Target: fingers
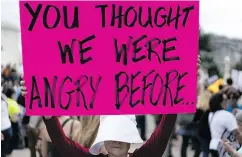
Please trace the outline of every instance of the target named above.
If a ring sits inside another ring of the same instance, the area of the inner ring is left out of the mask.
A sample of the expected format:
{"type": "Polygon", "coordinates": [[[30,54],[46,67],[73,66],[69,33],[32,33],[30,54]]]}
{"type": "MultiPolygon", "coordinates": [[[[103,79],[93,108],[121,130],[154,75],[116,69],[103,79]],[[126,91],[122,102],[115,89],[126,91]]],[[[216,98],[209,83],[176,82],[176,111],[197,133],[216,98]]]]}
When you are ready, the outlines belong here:
{"type": "Polygon", "coordinates": [[[232,143],[230,141],[226,140],[223,139],[222,142],[222,144],[226,147],[232,146],[232,143]]]}
{"type": "Polygon", "coordinates": [[[23,86],[25,85],[25,81],[20,81],[20,85],[23,86]]]}
{"type": "Polygon", "coordinates": [[[28,93],[25,91],[21,91],[21,95],[24,96],[28,93]]]}
{"type": "Polygon", "coordinates": [[[199,75],[200,65],[200,64],[197,64],[197,72],[199,75]]]}
{"type": "Polygon", "coordinates": [[[24,86],[21,86],[20,89],[22,91],[26,91],[28,89],[24,86]]]}
{"type": "Polygon", "coordinates": [[[25,85],[25,81],[21,81],[20,84],[21,95],[24,96],[27,94],[27,89],[25,85]]]}
{"type": "Polygon", "coordinates": [[[197,69],[197,75],[199,80],[200,76],[199,70],[201,66],[200,64],[201,62],[200,57],[198,58],[197,69]]]}
{"type": "Polygon", "coordinates": [[[224,142],[228,142],[228,140],[224,139],[222,139],[223,144],[224,142]]]}
{"type": "Polygon", "coordinates": [[[197,69],[199,75],[200,64],[198,63],[197,63],[197,69]]]}
{"type": "Polygon", "coordinates": [[[26,96],[27,92],[21,92],[22,97],[23,96],[26,96]]]}
{"type": "Polygon", "coordinates": [[[25,86],[21,86],[20,88],[22,96],[25,96],[27,93],[27,88],[25,86]]]}
{"type": "Polygon", "coordinates": [[[201,63],[200,54],[198,57],[198,63],[200,64],[201,63]]]}

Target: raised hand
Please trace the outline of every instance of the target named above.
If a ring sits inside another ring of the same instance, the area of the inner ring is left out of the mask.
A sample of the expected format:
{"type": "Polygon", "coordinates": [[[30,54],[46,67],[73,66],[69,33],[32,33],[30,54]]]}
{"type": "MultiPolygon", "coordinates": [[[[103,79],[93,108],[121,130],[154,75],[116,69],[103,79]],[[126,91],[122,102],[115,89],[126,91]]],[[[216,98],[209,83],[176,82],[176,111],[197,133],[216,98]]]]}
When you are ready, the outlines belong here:
{"type": "Polygon", "coordinates": [[[225,140],[223,140],[221,141],[225,150],[226,151],[232,155],[233,157],[236,153],[236,150],[235,150],[230,142],[225,140]]]}
{"type": "Polygon", "coordinates": [[[21,81],[20,84],[20,88],[22,96],[25,96],[27,93],[27,89],[25,85],[25,81],[21,81]]]}
{"type": "Polygon", "coordinates": [[[197,69],[197,71],[198,79],[200,75],[199,72],[201,65],[201,63],[200,56],[198,56],[197,69]]]}

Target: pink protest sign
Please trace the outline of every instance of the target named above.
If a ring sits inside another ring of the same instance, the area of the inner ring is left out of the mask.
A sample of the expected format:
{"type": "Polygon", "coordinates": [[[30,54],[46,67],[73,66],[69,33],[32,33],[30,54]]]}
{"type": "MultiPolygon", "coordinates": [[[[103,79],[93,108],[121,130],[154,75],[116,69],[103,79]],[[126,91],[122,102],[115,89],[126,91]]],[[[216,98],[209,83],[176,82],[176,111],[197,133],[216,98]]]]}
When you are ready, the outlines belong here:
{"type": "Polygon", "coordinates": [[[199,1],[193,1],[71,1],[20,1],[21,28],[24,75],[28,93],[26,97],[27,115],[85,115],[140,114],[183,113],[195,112],[196,104],[197,64],[199,29],[199,1]]]}

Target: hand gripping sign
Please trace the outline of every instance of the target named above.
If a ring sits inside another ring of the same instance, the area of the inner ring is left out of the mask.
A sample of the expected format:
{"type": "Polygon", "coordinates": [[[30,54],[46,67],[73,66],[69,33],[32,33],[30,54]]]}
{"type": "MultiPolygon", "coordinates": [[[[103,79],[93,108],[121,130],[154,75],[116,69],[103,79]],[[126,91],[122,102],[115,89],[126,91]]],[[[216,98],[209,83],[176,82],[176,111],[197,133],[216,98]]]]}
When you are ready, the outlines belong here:
{"type": "Polygon", "coordinates": [[[24,71],[24,77],[28,91],[26,98],[27,115],[66,115],[147,114],[176,113],[195,112],[196,107],[197,69],[198,42],[199,36],[199,1],[194,1],[20,1],[21,30],[24,71]]]}

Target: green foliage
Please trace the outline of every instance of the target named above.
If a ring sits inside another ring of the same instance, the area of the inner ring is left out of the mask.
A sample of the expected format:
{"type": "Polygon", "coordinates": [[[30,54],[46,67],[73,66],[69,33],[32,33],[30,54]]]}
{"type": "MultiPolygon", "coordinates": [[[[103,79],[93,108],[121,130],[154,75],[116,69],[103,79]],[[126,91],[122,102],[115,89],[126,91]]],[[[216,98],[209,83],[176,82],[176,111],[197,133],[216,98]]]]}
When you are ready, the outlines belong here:
{"type": "Polygon", "coordinates": [[[209,34],[201,34],[200,32],[199,41],[199,50],[208,51],[206,52],[211,52],[212,50],[210,43],[210,38],[209,34]]]}
{"type": "Polygon", "coordinates": [[[218,68],[215,62],[214,61],[214,57],[210,43],[210,36],[209,34],[205,34],[201,31],[200,30],[199,41],[199,52],[202,63],[201,61],[202,68],[203,67],[208,70],[208,73],[209,77],[216,75],[220,76],[220,73],[218,68]]]}
{"type": "Polygon", "coordinates": [[[242,71],[242,55],[240,61],[236,64],[234,68],[238,70],[242,71]]]}

